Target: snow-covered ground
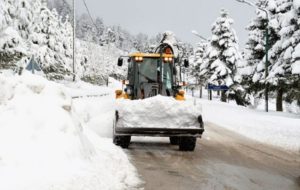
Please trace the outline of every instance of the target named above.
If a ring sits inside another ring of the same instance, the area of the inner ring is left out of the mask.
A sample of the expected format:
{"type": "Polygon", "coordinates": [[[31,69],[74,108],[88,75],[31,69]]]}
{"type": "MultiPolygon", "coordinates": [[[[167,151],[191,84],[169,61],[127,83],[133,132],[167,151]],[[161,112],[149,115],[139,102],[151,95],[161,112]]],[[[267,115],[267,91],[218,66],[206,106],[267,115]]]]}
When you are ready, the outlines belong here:
{"type": "MultiPolygon", "coordinates": [[[[283,101],[283,112],[289,113],[300,114],[300,106],[296,104],[298,103],[295,101],[294,101],[291,103],[290,103],[283,101]]],[[[250,101],[251,105],[247,107],[250,107],[248,108],[253,109],[261,111],[265,110],[265,101],[264,97],[260,98],[254,98],[252,97],[250,101]]],[[[269,97],[268,108],[269,106],[269,111],[274,112],[276,111],[276,99],[271,97],[269,97]]],[[[207,90],[203,88],[202,94],[202,98],[204,99],[208,99],[208,94],[207,90]]],[[[213,100],[219,101],[220,99],[220,95],[217,95],[217,92],[213,92],[212,96],[213,100]]],[[[199,89],[195,89],[194,92],[194,97],[199,97],[199,89]]],[[[192,96],[192,92],[191,90],[187,90],[188,94],[192,96]]],[[[234,100],[232,100],[228,103],[232,104],[236,104],[234,100]]]]}
{"type": "MultiPolygon", "coordinates": [[[[111,137],[114,113],[116,102],[114,98],[114,90],[121,88],[120,83],[111,79],[109,87],[99,87],[82,82],[65,82],[61,84],[50,82],[41,77],[28,74],[21,76],[16,76],[1,73],[0,79],[0,189],[11,190],[37,190],[44,189],[60,190],[70,189],[74,190],[103,189],[134,189],[139,187],[140,182],[135,169],[131,164],[129,158],[120,148],[113,145],[111,137]],[[87,95],[106,95],[86,98],[87,95]],[[72,100],[71,96],[82,96],[72,100]]],[[[201,104],[204,121],[216,124],[262,143],[273,145],[291,151],[298,152],[300,148],[300,116],[295,114],[270,112],[270,113],[238,106],[231,103],[222,103],[217,100],[211,101],[196,98],[196,104],[201,104]]],[[[188,101],[195,104],[194,98],[188,96],[188,101]]]]}
{"type": "Polygon", "coordinates": [[[256,141],[279,147],[291,151],[300,153],[300,115],[286,112],[278,112],[272,111],[274,107],[272,99],[270,103],[271,112],[265,113],[263,107],[260,103],[255,109],[239,106],[237,106],[234,102],[222,103],[216,95],[212,101],[207,100],[207,94],[204,90],[203,99],[199,99],[195,91],[195,97],[189,97],[190,102],[196,98],[197,103],[202,105],[203,116],[204,122],[213,123],[221,127],[223,127],[238,133],[256,141]]]}
{"type": "Polygon", "coordinates": [[[98,115],[99,121],[95,115],[90,115],[94,119],[89,120],[87,115],[82,115],[81,110],[88,109],[91,114],[93,110],[102,109],[101,105],[97,106],[97,102],[102,102],[101,98],[94,98],[93,105],[89,108],[84,103],[78,100],[72,100],[71,95],[81,95],[93,93],[103,94],[111,90],[86,84],[81,82],[67,85],[50,82],[41,77],[26,74],[22,76],[12,76],[9,74],[0,74],[0,180],[0,189],[11,190],[45,190],[49,189],[54,190],[63,190],[70,189],[74,190],[115,189],[133,189],[137,187],[140,182],[134,167],[131,164],[126,154],[119,148],[112,144],[111,138],[101,137],[94,132],[91,124],[95,119],[95,128],[106,127],[110,125],[104,115],[98,115]]]}
{"type": "MultiPolygon", "coordinates": [[[[283,112],[283,113],[272,111],[266,113],[262,110],[258,110],[240,106],[237,106],[234,102],[226,103],[220,102],[219,98],[212,101],[207,101],[206,94],[204,91],[204,99],[194,98],[188,95],[187,97],[191,104],[199,104],[202,106],[197,106],[200,113],[201,111],[205,122],[209,122],[228,129],[259,142],[264,143],[282,148],[286,150],[300,153],[300,115],[291,113],[283,112]]],[[[113,113],[106,110],[107,109],[109,110],[106,105],[106,109],[102,112],[106,113],[106,117],[111,118],[113,117],[113,113]]],[[[184,110],[178,110],[182,114],[184,110]]],[[[108,126],[112,126],[110,122],[108,126]]],[[[105,101],[111,101],[110,99],[105,101]]],[[[132,106],[138,106],[137,104],[132,106]]],[[[189,113],[189,110],[185,111],[189,113]]],[[[155,124],[155,121],[151,122],[155,124]]]]}
{"type": "MultiPolygon", "coordinates": [[[[290,113],[300,114],[300,106],[296,104],[298,103],[295,101],[291,102],[293,103],[288,103],[284,101],[283,104],[283,112],[290,113]]],[[[265,109],[265,102],[264,98],[259,99],[253,100],[253,106],[250,106],[250,108],[262,111],[266,110],[265,109]]],[[[271,112],[275,112],[276,110],[276,99],[274,98],[270,98],[268,104],[269,109],[271,112]]]]}
{"type": "MultiPolygon", "coordinates": [[[[256,141],[279,147],[289,151],[298,152],[300,151],[300,115],[285,112],[281,113],[273,111],[266,113],[262,110],[258,110],[244,107],[238,106],[233,102],[227,103],[221,103],[218,98],[213,101],[208,101],[207,98],[200,99],[187,96],[188,100],[192,104],[200,104],[198,112],[202,112],[203,118],[205,122],[209,122],[228,129],[245,136],[256,141]]],[[[112,129],[111,127],[113,123],[114,111],[117,106],[114,100],[114,90],[122,88],[118,82],[111,79],[112,82],[107,90],[110,95],[100,99],[96,98],[91,98],[80,100],[74,100],[74,106],[81,118],[87,125],[101,136],[106,137],[111,137],[112,133],[112,129]]],[[[139,110],[137,106],[141,107],[141,103],[137,105],[133,104],[132,106],[139,110]]],[[[184,114],[184,110],[179,110],[179,114],[184,114]]],[[[144,114],[143,117],[146,118],[149,114],[144,114]]],[[[150,106],[146,103],[151,100],[147,100],[144,104],[150,106]]],[[[153,119],[151,123],[156,123],[153,119]]],[[[126,109],[131,107],[127,105],[126,109]]],[[[186,110],[187,114],[190,110],[186,110]]],[[[95,87],[91,86],[93,90],[95,87]]],[[[90,92],[88,93],[92,94],[94,93],[90,92]]],[[[137,120],[132,121],[136,122],[137,120]]]]}

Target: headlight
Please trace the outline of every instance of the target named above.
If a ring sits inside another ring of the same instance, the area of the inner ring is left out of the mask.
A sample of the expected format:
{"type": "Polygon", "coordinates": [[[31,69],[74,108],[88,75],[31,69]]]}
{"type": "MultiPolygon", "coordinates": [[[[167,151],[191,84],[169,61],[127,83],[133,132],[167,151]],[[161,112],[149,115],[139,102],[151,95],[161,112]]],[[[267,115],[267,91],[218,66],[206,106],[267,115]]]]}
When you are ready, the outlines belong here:
{"type": "Polygon", "coordinates": [[[127,87],[126,89],[126,93],[129,95],[132,95],[133,91],[132,91],[131,87],[127,87]]]}
{"type": "Polygon", "coordinates": [[[131,95],[132,91],[131,89],[127,89],[127,94],[130,95],[131,95]]]}

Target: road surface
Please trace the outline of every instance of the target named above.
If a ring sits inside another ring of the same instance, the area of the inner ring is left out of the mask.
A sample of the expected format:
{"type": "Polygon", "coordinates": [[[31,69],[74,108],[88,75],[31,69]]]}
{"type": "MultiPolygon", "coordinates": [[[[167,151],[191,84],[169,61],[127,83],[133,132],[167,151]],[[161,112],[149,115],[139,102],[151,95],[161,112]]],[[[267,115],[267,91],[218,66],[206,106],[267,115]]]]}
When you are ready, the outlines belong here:
{"type": "Polygon", "coordinates": [[[170,145],[168,139],[164,138],[140,138],[135,137],[127,152],[137,169],[140,176],[144,182],[143,187],[147,190],[219,190],[261,190],[269,189],[276,190],[300,190],[300,154],[295,154],[286,152],[267,145],[263,145],[210,123],[206,123],[206,131],[202,139],[198,140],[197,146],[194,152],[182,152],[178,151],[178,146],[170,145]]]}

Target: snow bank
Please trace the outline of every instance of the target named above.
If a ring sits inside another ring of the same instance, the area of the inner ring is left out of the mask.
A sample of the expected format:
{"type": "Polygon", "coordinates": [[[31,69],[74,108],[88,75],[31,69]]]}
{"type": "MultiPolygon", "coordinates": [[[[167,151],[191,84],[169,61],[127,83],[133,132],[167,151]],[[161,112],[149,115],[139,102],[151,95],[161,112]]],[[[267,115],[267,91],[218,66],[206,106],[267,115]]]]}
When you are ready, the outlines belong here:
{"type": "Polygon", "coordinates": [[[125,153],[120,149],[112,144],[111,139],[105,139],[98,136],[81,124],[76,113],[71,109],[72,99],[67,93],[64,86],[48,81],[44,78],[32,75],[16,76],[7,76],[0,73],[0,180],[0,189],[11,190],[45,190],[49,189],[54,190],[61,190],[70,189],[74,190],[115,189],[134,189],[139,183],[134,167],[131,165],[125,153]]]}
{"type": "Polygon", "coordinates": [[[287,150],[296,152],[300,152],[300,119],[299,115],[290,114],[286,113],[280,113],[272,112],[266,113],[262,111],[251,110],[251,109],[226,103],[204,100],[200,100],[203,108],[203,116],[204,122],[209,122],[228,129],[245,136],[256,141],[283,148],[287,150]]]}
{"type": "Polygon", "coordinates": [[[78,82],[71,83],[67,82],[63,83],[66,88],[65,90],[69,96],[76,97],[95,96],[100,95],[107,94],[111,93],[111,90],[105,87],[101,86],[96,86],[92,84],[82,81],[76,81],[78,82]]]}
{"type": "MultiPolygon", "coordinates": [[[[290,103],[284,101],[283,104],[283,113],[280,114],[282,114],[286,113],[287,115],[290,114],[300,114],[300,108],[297,104],[297,101],[292,101],[294,102],[290,103]]],[[[252,104],[249,108],[261,111],[264,111],[265,109],[265,99],[261,98],[253,98],[252,96],[251,100],[251,104],[252,104]]],[[[276,98],[269,98],[268,107],[269,107],[269,111],[274,112],[276,112],[276,98]]]]}
{"type": "Polygon", "coordinates": [[[198,124],[197,118],[201,113],[201,107],[193,105],[193,103],[184,101],[178,101],[173,98],[161,96],[156,96],[152,98],[148,98],[144,100],[127,100],[125,99],[117,100],[116,107],[119,113],[119,119],[118,126],[127,127],[161,128],[183,128],[188,127],[190,128],[199,127],[199,122],[198,124]]]}
{"type": "Polygon", "coordinates": [[[83,96],[90,94],[104,94],[106,96],[75,99],[73,101],[73,107],[78,116],[83,123],[90,129],[97,133],[100,137],[112,138],[113,130],[113,123],[115,112],[115,94],[114,89],[122,89],[122,85],[117,81],[111,78],[110,77],[109,83],[109,87],[104,87],[91,85],[83,82],[77,83],[70,85],[68,85],[68,89],[69,93],[75,95],[79,91],[83,96]]]}
{"type": "Polygon", "coordinates": [[[66,84],[68,88],[67,90],[69,95],[70,94],[73,96],[81,95],[83,98],[75,99],[73,101],[73,110],[77,113],[78,117],[86,126],[88,128],[92,130],[101,137],[112,138],[113,130],[113,122],[115,114],[115,89],[122,89],[122,83],[112,78],[109,78],[109,87],[98,86],[92,85],[88,83],[83,82],[69,83],[66,84]],[[98,94],[105,94],[105,96],[98,96],[86,98],[84,98],[88,95],[96,95],[98,94]]]}

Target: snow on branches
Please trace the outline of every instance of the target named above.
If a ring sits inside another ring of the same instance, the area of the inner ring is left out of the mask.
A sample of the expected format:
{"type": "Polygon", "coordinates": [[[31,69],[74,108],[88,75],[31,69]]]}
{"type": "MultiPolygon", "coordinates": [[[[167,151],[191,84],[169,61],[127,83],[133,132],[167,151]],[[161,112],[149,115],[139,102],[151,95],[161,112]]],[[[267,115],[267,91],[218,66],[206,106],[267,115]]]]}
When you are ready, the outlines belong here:
{"type": "Polygon", "coordinates": [[[57,14],[55,10],[51,11],[42,4],[40,0],[6,0],[1,1],[0,8],[1,13],[0,18],[1,25],[0,32],[0,42],[1,66],[8,69],[17,67],[24,68],[30,59],[30,58],[34,56],[48,78],[57,79],[63,79],[66,75],[70,74],[72,57],[72,42],[72,27],[68,21],[62,22],[61,17],[57,14]]]}
{"type": "Polygon", "coordinates": [[[239,48],[238,43],[237,37],[235,31],[232,27],[233,21],[229,16],[226,10],[222,10],[221,15],[214,23],[212,29],[212,36],[210,41],[207,47],[206,52],[203,63],[200,67],[200,75],[204,75],[208,83],[219,85],[226,85],[231,88],[236,83],[235,79],[237,74],[237,67],[241,60],[241,56],[238,49],[239,48]]]}

